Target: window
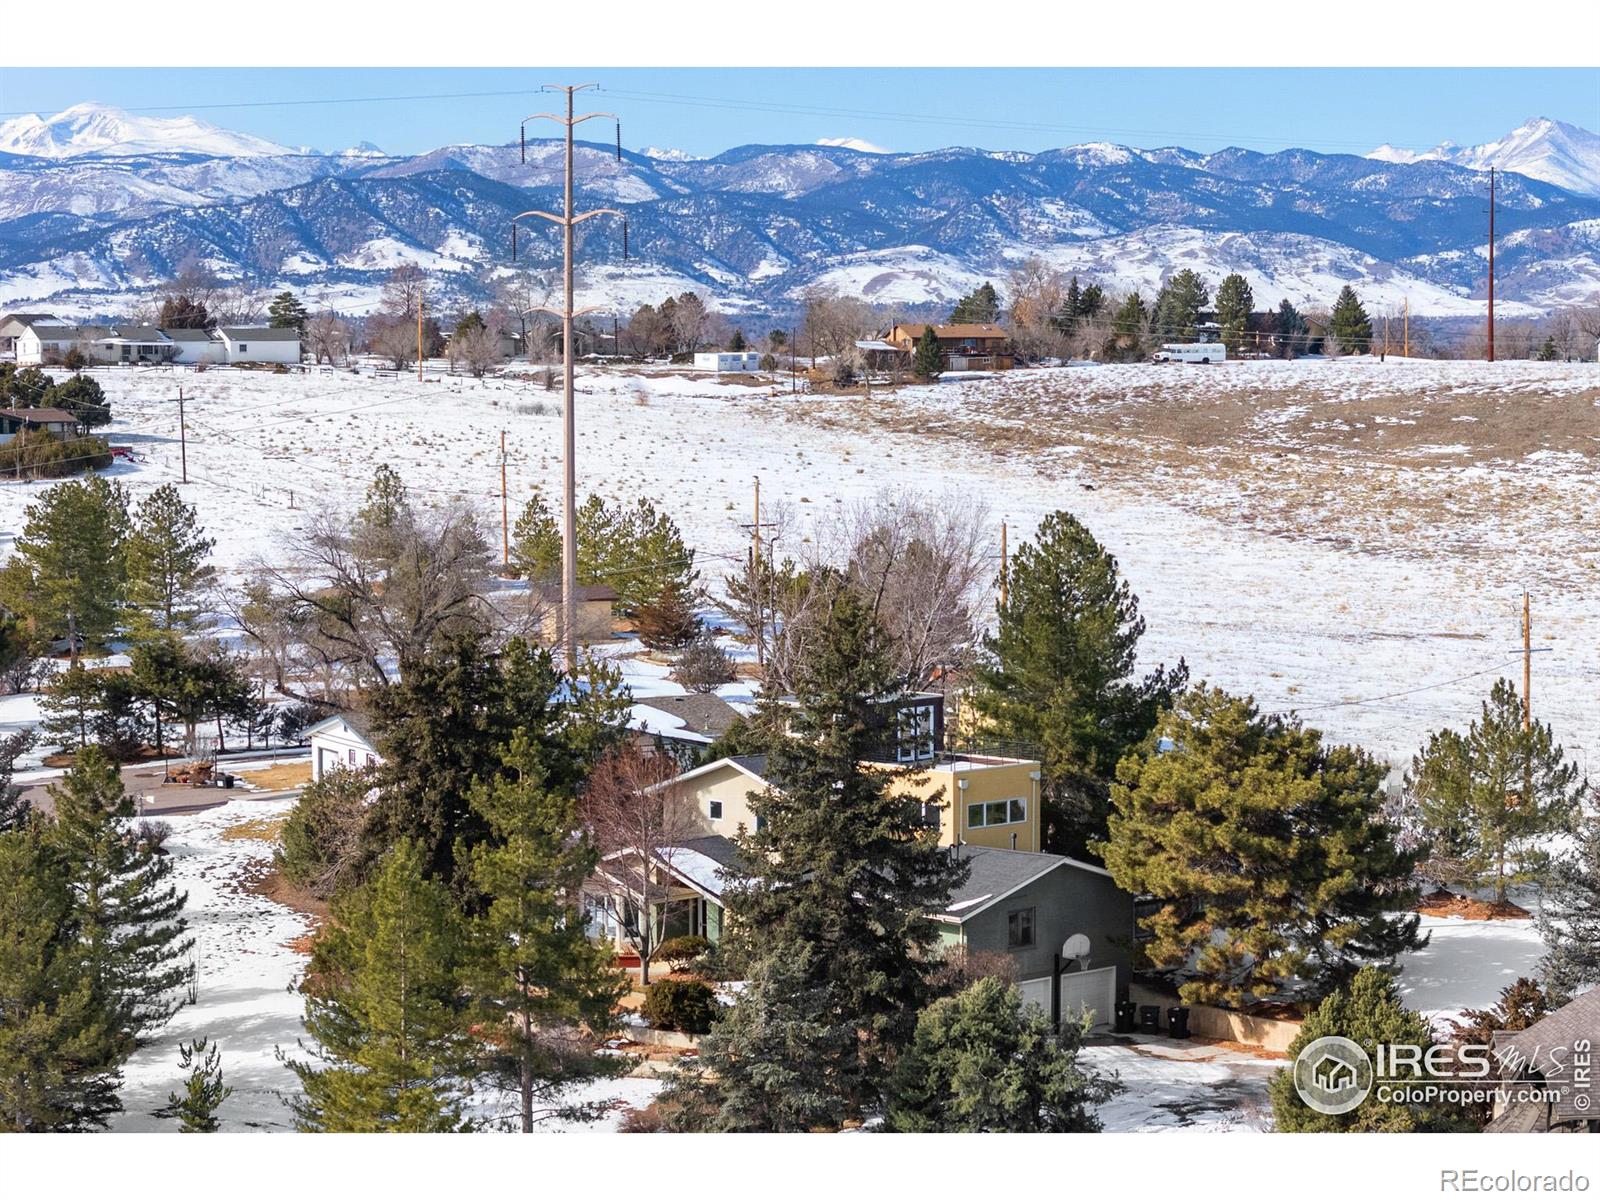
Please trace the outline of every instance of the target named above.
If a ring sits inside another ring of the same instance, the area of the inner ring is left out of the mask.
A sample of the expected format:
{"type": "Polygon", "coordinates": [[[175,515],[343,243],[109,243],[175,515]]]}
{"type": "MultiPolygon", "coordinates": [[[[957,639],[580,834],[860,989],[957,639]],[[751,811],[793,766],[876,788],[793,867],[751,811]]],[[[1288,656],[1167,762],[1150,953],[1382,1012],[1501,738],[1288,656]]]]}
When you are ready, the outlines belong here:
{"type": "Polygon", "coordinates": [[[375,754],[369,753],[366,756],[366,765],[370,767],[376,765],[377,761],[375,754]]]}
{"type": "Polygon", "coordinates": [[[1016,949],[1032,947],[1035,943],[1035,928],[1036,908],[1028,908],[1009,912],[1007,916],[1008,934],[1008,948],[1016,949]]]}
{"type": "Polygon", "coordinates": [[[721,819],[723,815],[723,802],[719,800],[709,800],[707,806],[710,819],[715,820],[721,819]]]}
{"type": "Polygon", "coordinates": [[[926,761],[934,757],[934,738],[935,732],[934,705],[907,706],[898,711],[897,760],[901,762],[926,761]]]}
{"type": "Polygon", "coordinates": [[[352,767],[357,766],[357,752],[353,747],[347,750],[348,758],[348,764],[352,767]]]}
{"type": "Polygon", "coordinates": [[[248,345],[241,342],[238,346],[238,352],[242,354],[248,351],[248,345]]]}
{"type": "Polygon", "coordinates": [[[1026,800],[1019,798],[968,804],[967,809],[967,828],[980,828],[1025,822],[1027,818],[1026,811],[1026,800]]]}

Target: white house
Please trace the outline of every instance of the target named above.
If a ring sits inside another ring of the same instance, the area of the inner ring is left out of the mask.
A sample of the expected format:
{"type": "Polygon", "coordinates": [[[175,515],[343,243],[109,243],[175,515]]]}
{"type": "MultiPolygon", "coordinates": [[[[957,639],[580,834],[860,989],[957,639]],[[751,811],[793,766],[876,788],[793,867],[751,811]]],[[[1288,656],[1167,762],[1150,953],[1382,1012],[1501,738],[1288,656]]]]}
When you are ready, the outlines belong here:
{"type": "MultiPolygon", "coordinates": [[[[86,329],[77,326],[36,323],[28,323],[15,337],[15,350],[16,362],[20,365],[42,365],[47,362],[56,361],[83,338],[86,329]]],[[[106,329],[93,329],[94,334],[104,334],[106,329]]]]}
{"type": "Polygon", "coordinates": [[[0,358],[15,358],[18,338],[32,325],[59,325],[63,323],[51,314],[18,312],[0,315],[0,358]]]}
{"type": "Polygon", "coordinates": [[[300,333],[293,328],[241,327],[222,327],[215,331],[224,344],[226,361],[230,363],[277,363],[298,364],[301,359],[300,333]]]}
{"type": "Polygon", "coordinates": [[[170,361],[181,364],[193,364],[197,363],[220,364],[226,361],[226,349],[222,340],[213,329],[168,329],[162,331],[175,348],[170,361]]]}
{"type": "Polygon", "coordinates": [[[344,713],[331,716],[313,725],[307,730],[312,752],[312,777],[315,782],[331,771],[377,765],[382,760],[370,740],[370,723],[364,715],[356,713],[344,713]]]}
{"type": "Polygon", "coordinates": [[[753,372],[758,370],[761,357],[759,352],[746,352],[715,351],[695,353],[694,358],[695,369],[713,370],[719,373],[736,372],[753,372]]]}

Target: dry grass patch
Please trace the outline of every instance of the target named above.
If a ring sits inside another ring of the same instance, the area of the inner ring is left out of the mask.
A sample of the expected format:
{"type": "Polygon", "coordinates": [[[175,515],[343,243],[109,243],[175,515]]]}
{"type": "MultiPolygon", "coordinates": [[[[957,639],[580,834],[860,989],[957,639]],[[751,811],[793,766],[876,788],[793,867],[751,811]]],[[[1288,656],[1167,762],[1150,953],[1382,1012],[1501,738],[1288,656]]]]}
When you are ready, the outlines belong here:
{"type": "Polygon", "coordinates": [[[237,773],[237,777],[265,790],[281,790],[307,786],[311,781],[311,762],[301,762],[277,764],[268,768],[237,773]]]}
{"type": "Polygon", "coordinates": [[[278,842],[287,821],[286,815],[251,819],[232,826],[221,833],[220,838],[225,841],[242,840],[257,840],[270,843],[278,842]]]}

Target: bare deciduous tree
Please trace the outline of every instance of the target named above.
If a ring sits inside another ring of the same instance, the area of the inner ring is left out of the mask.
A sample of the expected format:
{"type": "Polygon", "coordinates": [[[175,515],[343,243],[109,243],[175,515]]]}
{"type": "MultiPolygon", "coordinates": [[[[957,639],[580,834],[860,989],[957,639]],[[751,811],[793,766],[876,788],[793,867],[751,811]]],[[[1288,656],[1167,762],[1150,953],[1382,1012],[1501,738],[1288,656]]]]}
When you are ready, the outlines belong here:
{"type": "Polygon", "coordinates": [[[232,599],[229,610],[246,634],[272,664],[279,692],[296,698],[343,705],[349,691],[387,686],[394,666],[402,672],[442,636],[460,627],[500,633],[506,623],[487,598],[491,578],[490,555],[476,512],[463,505],[450,505],[421,517],[404,506],[389,524],[377,529],[369,519],[325,512],[312,516],[273,563],[255,560],[249,584],[232,599]]]}
{"type": "Polygon", "coordinates": [[[706,308],[703,298],[693,292],[687,292],[677,298],[672,317],[672,325],[677,344],[683,349],[692,353],[704,342],[711,323],[711,315],[706,308]]]}
{"type": "Polygon", "coordinates": [[[1067,293],[1066,281],[1061,273],[1037,256],[1030,256],[1010,272],[1007,291],[1011,300],[1010,319],[1013,343],[1024,356],[1035,358],[1064,353],[1066,339],[1058,324],[1067,293]]]}
{"type": "Polygon", "coordinates": [[[805,292],[802,333],[811,356],[832,358],[853,351],[857,340],[868,337],[875,331],[877,318],[871,306],[856,298],[843,296],[831,290],[813,288],[805,292]]]}
{"type": "Polygon", "coordinates": [[[641,983],[648,984],[650,960],[661,943],[670,885],[660,866],[682,853],[681,843],[702,833],[691,800],[675,782],[679,768],[669,755],[648,753],[628,743],[602,756],[587,781],[580,807],[580,818],[590,830],[603,857],[588,890],[599,899],[641,959],[641,983]]]}
{"type": "Polygon", "coordinates": [[[331,366],[343,365],[348,359],[352,340],[350,326],[333,311],[325,309],[312,316],[307,324],[305,338],[315,364],[326,362],[331,366]]]}

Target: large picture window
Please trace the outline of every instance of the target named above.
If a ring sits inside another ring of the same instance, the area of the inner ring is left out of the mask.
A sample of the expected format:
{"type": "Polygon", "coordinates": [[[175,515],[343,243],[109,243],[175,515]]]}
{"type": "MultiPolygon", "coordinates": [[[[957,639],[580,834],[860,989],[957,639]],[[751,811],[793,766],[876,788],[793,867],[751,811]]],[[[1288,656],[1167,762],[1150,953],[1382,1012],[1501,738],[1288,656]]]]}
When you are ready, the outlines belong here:
{"type": "Polygon", "coordinates": [[[929,761],[934,757],[934,705],[916,705],[900,708],[898,715],[898,733],[897,759],[901,762],[929,761]]]}
{"type": "Polygon", "coordinates": [[[1026,822],[1027,818],[1027,801],[1021,798],[972,803],[967,806],[967,828],[981,828],[1026,822]]]}

